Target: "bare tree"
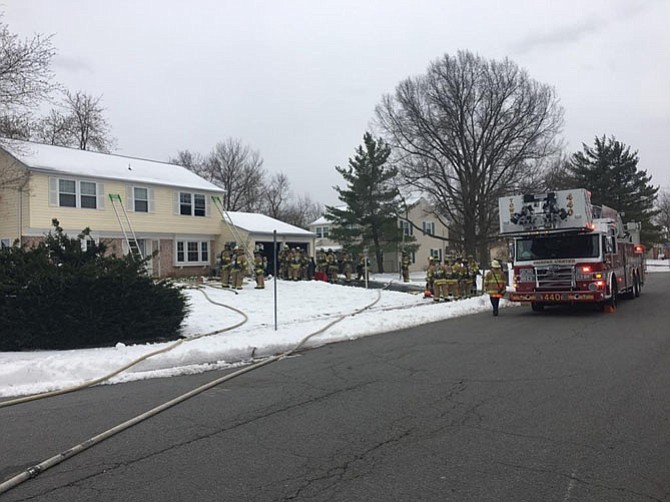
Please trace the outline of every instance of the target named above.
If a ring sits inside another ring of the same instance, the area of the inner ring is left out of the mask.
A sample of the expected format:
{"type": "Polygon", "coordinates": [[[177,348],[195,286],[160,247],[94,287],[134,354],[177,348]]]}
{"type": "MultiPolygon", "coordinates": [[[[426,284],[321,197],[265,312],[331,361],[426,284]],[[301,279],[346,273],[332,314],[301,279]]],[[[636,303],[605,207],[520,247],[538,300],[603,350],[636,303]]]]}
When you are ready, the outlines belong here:
{"type": "MultiPolygon", "coordinates": [[[[48,98],[57,87],[51,67],[51,60],[56,52],[52,44],[52,36],[37,35],[23,40],[9,31],[8,27],[0,19],[0,146],[7,146],[6,138],[29,139],[31,129],[30,112],[37,108],[42,101],[48,98]]],[[[9,162],[0,169],[0,188],[24,187],[28,180],[28,173],[9,162]]]]}
{"type": "Polygon", "coordinates": [[[201,174],[211,182],[225,190],[223,203],[226,211],[255,211],[259,209],[261,204],[261,196],[264,185],[265,172],[263,166],[263,160],[258,151],[253,150],[236,138],[229,138],[217,144],[212,152],[205,160],[204,166],[201,174]]]}
{"type": "Polygon", "coordinates": [[[75,136],[73,118],[71,115],[65,115],[62,111],[55,109],[51,109],[47,115],[37,120],[33,128],[33,138],[42,143],[60,146],[69,146],[73,145],[73,140],[75,136]]]}
{"type": "Polygon", "coordinates": [[[43,101],[47,99],[58,86],[54,81],[54,76],[50,66],[52,57],[57,53],[52,44],[52,36],[36,35],[23,41],[16,35],[10,32],[6,24],[0,22],[0,115],[5,116],[17,113],[20,115],[26,111],[34,109],[43,101]]]}
{"type": "Polygon", "coordinates": [[[394,95],[386,95],[376,109],[377,123],[396,150],[395,159],[407,184],[428,195],[438,211],[446,215],[452,231],[459,235],[467,254],[477,254],[485,261],[488,257],[488,242],[497,232],[497,198],[512,190],[515,183],[522,179],[528,168],[557,150],[556,138],[563,124],[563,112],[552,88],[532,80],[525,71],[509,60],[488,61],[469,52],[459,52],[456,57],[445,56],[431,64],[425,75],[407,79],[398,85],[394,95]]]}
{"type": "Polygon", "coordinates": [[[265,214],[276,219],[282,219],[282,213],[286,207],[286,203],[290,200],[290,184],[288,178],[285,174],[280,172],[273,175],[267,183],[263,191],[263,201],[261,211],[265,214]]]}
{"type": "Polygon", "coordinates": [[[82,91],[73,92],[65,91],[65,105],[68,117],[72,124],[73,140],[78,148],[82,150],[93,150],[108,153],[115,144],[115,140],[110,134],[110,127],[104,115],[105,108],[101,104],[102,96],[95,97],[82,91]]]}
{"type": "Polygon", "coordinates": [[[179,150],[175,158],[170,158],[168,162],[174,164],[182,166],[198,174],[203,174],[205,167],[205,160],[200,154],[192,152],[188,150],[179,150]]]}
{"type": "Polygon", "coordinates": [[[277,218],[285,222],[301,228],[307,229],[308,225],[313,221],[322,216],[324,209],[320,203],[314,201],[307,195],[302,196],[298,196],[289,200],[277,218]]]}

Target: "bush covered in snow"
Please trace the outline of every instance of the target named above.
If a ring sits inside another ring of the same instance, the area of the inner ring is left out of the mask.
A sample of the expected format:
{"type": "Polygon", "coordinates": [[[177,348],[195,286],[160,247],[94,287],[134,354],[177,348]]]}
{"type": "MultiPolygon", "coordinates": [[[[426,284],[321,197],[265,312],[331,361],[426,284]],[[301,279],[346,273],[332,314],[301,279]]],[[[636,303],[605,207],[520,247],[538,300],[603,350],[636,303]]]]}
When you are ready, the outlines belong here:
{"type": "Polygon", "coordinates": [[[130,255],[120,258],[105,255],[106,247],[105,243],[95,243],[90,237],[90,230],[86,229],[76,238],[69,238],[54,219],[54,230],[36,247],[11,247],[0,250],[0,351],[39,349],[64,349],[112,345],[118,342],[133,343],[178,338],[181,322],[187,313],[186,301],[182,292],[167,281],[155,281],[145,273],[145,260],[130,255]]]}

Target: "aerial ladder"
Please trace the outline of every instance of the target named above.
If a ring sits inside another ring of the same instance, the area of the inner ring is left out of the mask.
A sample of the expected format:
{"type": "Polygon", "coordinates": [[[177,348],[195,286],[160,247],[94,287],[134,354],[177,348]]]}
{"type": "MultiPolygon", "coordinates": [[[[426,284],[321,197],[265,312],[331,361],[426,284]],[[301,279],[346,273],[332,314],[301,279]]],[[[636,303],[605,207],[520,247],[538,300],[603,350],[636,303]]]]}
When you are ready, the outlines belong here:
{"type": "Polygon", "coordinates": [[[130,221],[126,210],[123,204],[121,196],[118,194],[111,194],[110,192],[109,197],[117,219],[123,234],[126,243],[131,253],[143,260],[144,256],[139,247],[137,237],[130,221]]]}
{"type": "Polygon", "coordinates": [[[233,237],[237,246],[243,249],[249,265],[250,269],[253,267],[254,259],[253,253],[249,249],[246,243],[243,241],[241,236],[224,205],[222,200],[219,196],[213,195],[211,198],[214,205],[221,215],[223,221],[233,237]]]}

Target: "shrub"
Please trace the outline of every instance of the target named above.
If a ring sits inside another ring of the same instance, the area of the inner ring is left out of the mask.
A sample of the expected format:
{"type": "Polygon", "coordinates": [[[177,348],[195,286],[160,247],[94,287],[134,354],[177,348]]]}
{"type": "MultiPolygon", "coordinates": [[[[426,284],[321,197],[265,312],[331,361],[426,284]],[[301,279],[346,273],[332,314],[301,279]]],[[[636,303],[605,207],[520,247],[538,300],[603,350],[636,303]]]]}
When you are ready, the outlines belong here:
{"type": "Polygon", "coordinates": [[[70,238],[64,233],[57,220],[53,220],[54,229],[37,247],[11,247],[0,250],[0,351],[39,349],[65,349],[114,345],[119,342],[136,343],[179,338],[180,326],[188,310],[182,291],[167,280],[155,280],[148,276],[145,268],[147,260],[130,254],[120,258],[105,255],[106,245],[90,240],[90,230],[86,229],[76,238],[70,238]]]}

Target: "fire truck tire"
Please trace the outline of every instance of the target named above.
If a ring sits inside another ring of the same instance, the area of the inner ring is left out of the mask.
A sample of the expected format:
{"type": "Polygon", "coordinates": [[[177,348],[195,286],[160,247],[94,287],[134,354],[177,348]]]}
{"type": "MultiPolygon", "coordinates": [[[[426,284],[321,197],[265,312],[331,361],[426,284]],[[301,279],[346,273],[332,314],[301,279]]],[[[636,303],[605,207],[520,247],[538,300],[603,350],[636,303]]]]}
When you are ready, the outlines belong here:
{"type": "Polygon", "coordinates": [[[641,293],[641,283],[638,274],[635,274],[634,279],[634,297],[639,297],[641,293]]]}
{"type": "Polygon", "coordinates": [[[538,312],[543,311],[544,308],[544,304],[542,303],[535,302],[531,302],[531,307],[534,312],[538,312]]]}
{"type": "Polygon", "coordinates": [[[606,302],[606,304],[616,308],[618,300],[618,285],[616,276],[612,275],[610,289],[611,287],[611,297],[606,302]]]}

